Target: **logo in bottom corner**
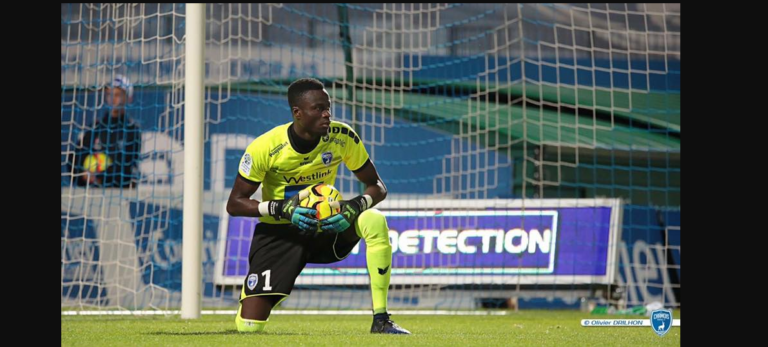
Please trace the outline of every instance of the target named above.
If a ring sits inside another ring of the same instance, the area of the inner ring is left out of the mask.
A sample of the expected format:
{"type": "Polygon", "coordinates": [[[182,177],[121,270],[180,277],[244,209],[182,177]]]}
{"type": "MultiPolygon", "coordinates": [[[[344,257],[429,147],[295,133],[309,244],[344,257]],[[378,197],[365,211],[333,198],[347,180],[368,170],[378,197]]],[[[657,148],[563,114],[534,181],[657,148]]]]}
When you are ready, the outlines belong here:
{"type": "Polygon", "coordinates": [[[673,322],[671,310],[654,310],[651,314],[651,326],[654,331],[660,336],[665,335],[670,329],[673,322]]]}

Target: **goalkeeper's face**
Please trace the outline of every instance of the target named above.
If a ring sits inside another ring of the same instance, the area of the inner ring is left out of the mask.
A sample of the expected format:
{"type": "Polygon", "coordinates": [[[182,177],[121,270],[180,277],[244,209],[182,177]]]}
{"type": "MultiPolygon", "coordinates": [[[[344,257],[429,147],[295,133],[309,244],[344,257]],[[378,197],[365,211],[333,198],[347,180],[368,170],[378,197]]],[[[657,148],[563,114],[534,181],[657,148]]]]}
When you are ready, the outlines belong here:
{"type": "Polygon", "coordinates": [[[298,111],[296,113],[296,119],[304,130],[317,137],[321,137],[326,135],[330,129],[331,111],[331,106],[328,91],[324,90],[311,90],[306,92],[299,103],[298,111]]]}

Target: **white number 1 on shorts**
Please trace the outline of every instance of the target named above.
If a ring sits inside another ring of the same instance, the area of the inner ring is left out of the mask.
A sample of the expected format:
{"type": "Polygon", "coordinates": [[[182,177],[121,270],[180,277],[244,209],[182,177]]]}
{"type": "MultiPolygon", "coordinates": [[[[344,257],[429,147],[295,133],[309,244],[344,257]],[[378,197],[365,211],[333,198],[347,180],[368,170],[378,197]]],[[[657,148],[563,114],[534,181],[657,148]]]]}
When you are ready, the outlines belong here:
{"type": "Polygon", "coordinates": [[[272,290],[272,286],[271,288],[270,283],[271,270],[267,270],[263,272],[262,273],[262,274],[265,278],[265,285],[263,288],[263,290],[267,291],[272,290]]]}

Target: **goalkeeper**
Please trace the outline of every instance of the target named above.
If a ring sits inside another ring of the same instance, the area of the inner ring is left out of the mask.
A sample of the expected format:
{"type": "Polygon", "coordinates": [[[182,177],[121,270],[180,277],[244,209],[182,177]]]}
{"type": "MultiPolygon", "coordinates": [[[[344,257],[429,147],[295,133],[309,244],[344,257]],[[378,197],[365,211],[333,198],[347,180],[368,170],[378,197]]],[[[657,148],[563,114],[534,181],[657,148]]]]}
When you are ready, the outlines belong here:
{"type": "Polygon", "coordinates": [[[243,332],[263,332],[272,308],[290,295],[296,279],[307,263],[332,263],[345,259],[361,238],[365,240],[367,248],[366,258],[369,273],[373,307],[373,319],[371,333],[406,334],[410,332],[394,323],[387,312],[387,297],[391,271],[391,250],[386,219],[380,211],[371,208],[386,198],[387,191],[361,140],[350,126],[344,123],[332,121],[330,97],[320,80],[306,78],[294,81],[288,88],[288,101],[294,121],[278,126],[258,137],[247,147],[238,167],[238,173],[227,204],[229,215],[259,217],[260,222],[256,225],[249,253],[249,268],[240,297],[240,303],[236,318],[237,330],[243,332]],[[342,161],[367,186],[362,195],[340,202],[341,213],[319,221],[314,218],[315,210],[298,206],[300,199],[298,192],[311,185],[319,183],[334,184],[338,168],[342,161]],[[249,199],[262,186],[262,202],[249,199]],[[319,224],[323,232],[315,232],[319,224]]]}

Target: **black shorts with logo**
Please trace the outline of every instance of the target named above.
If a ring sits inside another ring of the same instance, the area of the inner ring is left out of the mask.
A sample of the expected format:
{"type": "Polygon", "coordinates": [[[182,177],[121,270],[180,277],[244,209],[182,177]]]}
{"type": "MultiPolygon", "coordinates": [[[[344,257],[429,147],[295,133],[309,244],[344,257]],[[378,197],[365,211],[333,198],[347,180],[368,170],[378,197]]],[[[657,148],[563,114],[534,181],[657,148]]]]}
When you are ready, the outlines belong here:
{"type": "Polygon", "coordinates": [[[300,233],[298,229],[288,224],[276,224],[258,223],[255,228],[254,234],[249,253],[249,272],[244,281],[244,289],[246,297],[254,295],[277,294],[289,295],[293,288],[295,281],[307,263],[318,263],[323,264],[336,262],[342,260],[348,256],[359,240],[354,242],[345,242],[340,234],[330,232],[310,233],[312,234],[300,233]]]}

